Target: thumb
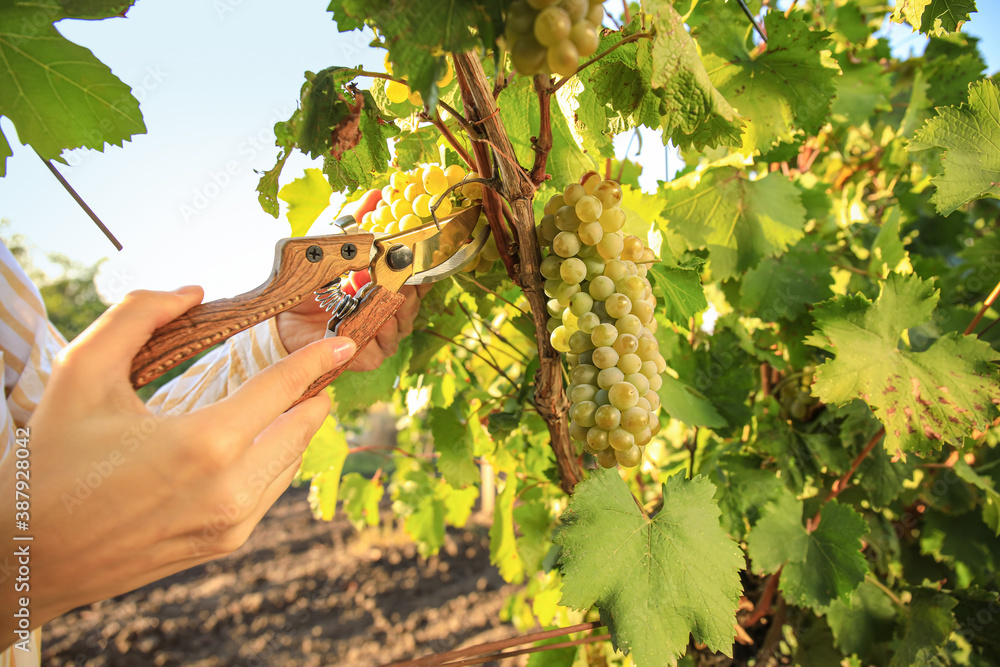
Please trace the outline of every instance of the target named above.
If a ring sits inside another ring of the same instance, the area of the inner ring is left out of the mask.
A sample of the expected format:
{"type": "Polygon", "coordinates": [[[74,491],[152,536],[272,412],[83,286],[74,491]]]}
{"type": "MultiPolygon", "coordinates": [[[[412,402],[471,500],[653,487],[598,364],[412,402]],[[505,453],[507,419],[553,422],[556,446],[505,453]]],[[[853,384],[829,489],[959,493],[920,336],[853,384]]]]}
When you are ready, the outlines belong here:
{"type": "Polygon", "coordinates": [[[202,301],[204,293],[200,286],[186,286],[171,292],[142,290],[132,291],[119,303],[110,308],[61,352],[57,361],[58,368],[82,374],[96,382],[127,379],[130,373],[132,360],[156,329],[166,324],[202,301]]]}

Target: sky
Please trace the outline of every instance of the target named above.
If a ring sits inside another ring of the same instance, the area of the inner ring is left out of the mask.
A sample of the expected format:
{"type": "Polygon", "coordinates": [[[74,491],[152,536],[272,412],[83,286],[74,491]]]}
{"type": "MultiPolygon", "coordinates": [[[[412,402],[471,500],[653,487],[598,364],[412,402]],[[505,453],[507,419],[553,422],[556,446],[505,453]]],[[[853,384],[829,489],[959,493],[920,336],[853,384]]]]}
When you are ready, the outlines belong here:
{"type": "MultiPolygon", "coordinates": [[[[98,287],[105,300],[116,302],[132,289],[173,289],[184,284],[204,285],[207,299],[231,296],[254,288],[269,276],[276,241],[290,233],[286,219],[274,219],[262,211],[256,199],[257,172],[273,167],[275,155],[273,124],[292,115],[306,69],[314,71],[336,64],[382,70],[382,51],[369,48],[370,33],[339,33],[326,10],[328,0],[300,0],[282,4],[253,0],[139,0],[126,17],[97,21],[63,21],[56,26],[65,37],[89,48],[131,87],[140,104],[148,131],[120,147],[65,152],[68,165],[55,165],[123,244],[125,250],[118,252],[49,173],[30,147],[21,146],[12,123],[4,117],[0,125],[15,151],[0,182],[0,217],[11,221],[3,232],[26,235],[43,270],[45,253],[57,252],[89,265],[107,257],[98,275],[98,287]]],[[[654,132],[645,131],[643,144],[641,185],[648,190],[667,177],[662,144],[654,132]]],[[[1000,3],[983,0],[964,31],[982,37],[1000,29],[1000,3]]],[[[902,25],[891,29],[896,52],[921,51],[925,40],[902,25]]],[[[1000,67],[1000,40],[986,38],[980,43],[992,74],[1000,67]]],[[[298,155],[286,164],[282,184],[299,175],[314,162],[298,155]]],[[[624,155],[629,134],[615,141],[619,157],[624,155]]],[[[327,233],[321,218],[312,233],[327,233]]],[[[671,171],[681,166],[678,159],[670,158],[671,171]]]]}

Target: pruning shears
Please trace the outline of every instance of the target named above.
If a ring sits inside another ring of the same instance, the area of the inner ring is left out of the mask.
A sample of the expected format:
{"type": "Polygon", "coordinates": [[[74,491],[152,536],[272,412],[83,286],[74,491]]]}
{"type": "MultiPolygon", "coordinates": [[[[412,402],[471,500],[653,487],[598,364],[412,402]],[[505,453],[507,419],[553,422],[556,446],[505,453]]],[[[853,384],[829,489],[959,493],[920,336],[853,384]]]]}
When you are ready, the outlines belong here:
{"type": "MultiPolygon", "coordinates": [[[[457,273],[478,256],[489,236],[489,227],[479,223],[481,206],[476,205],[413,229],[389,235],[360,232],[352,216],[344,216],[335,222],[339,233],[329,235],[282,239],[276,244],[274,264],[269,278],[258,288],[237,296],[200,304],[155,331],[133,360],[130,377],[135,389],[145,385],[182,362],[248,328],[296,306],[313,296],[331,316],[324,335],[352,337],[359,354],[406,299],[398,291],[405,285],[418,285],[436,282],[457,273]],[[371,279],[354,293],[343,283],[346,273],[367,271],[371,279]]],[[[343,372],[345,365],[317,379],[295,404],[316,395],[343,372]]]]}

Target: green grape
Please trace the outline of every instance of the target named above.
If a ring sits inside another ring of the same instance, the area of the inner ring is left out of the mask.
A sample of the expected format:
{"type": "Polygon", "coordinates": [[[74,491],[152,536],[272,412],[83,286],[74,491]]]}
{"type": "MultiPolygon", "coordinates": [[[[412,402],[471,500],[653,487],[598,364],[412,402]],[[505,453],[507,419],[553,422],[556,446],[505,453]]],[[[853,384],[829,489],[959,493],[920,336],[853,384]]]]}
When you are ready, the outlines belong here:
{"type": "Polygon", "coordinates": [[[560,231],[556,225],[554,215],[544,215],[539,224],[539,228],[546,245],[550,244],[552,240],[560,231]]]}
{"type": "Polygon", "coordinates": [[[609,446],[608,435],[607,431],[596,426],[589,428],[587,436],[587,443],[595,452],[600,452],[607,449],[609,446]]]}
{"type": "Polygon", "coordinates": [[[560,352],[570,352],[569,343],[570,332],[563,326],[559,326],[550,334],[550,342],[553,348],[560,352]]]}
{"type": "Polygon", "coordinates": [[[586,18],[594,26],[599,27],[602,25],[604,17],[604,9],[601,2],[597,2],[595,3],[591,3],[586,18]]]}
{"type": "Polygon", "coordinates": [[[615,367],[603,369],[599,371],[597,377],[597,385],[602,389],[608,390],[608,401],[611,402],[610,395],[610,390],[617,384],[624,383],[624,374],[615,367]]]}
{"type": "Polygon", "coordinates": [[[609,450],[614,452],[615,459],[621,466],[631,468],[637,465],[641,462],[642,452],[640,448],[637,444],[633,444],[631,447],[624,451],[616,450],[609,450]]]}
{"type": "Polygon", "coordinates": [[[412,204],[404,198],[400,198],[393,201],[390,207],[393,217],[401,221],[405,215],[413,213],[412,204]]]}
{"type": "Polygon", "coordinates": [[[614,325],[603,323],[594,328],[591,337],[593,344],[597,347],[611,346],[617,338],[618,332],[614,325]]]}
{"type": "Polygon", "coordinates": [[[573,421],[587,428],[593,427],[595,424],[594,416],[598,406],[593,401],[586,401],[572,405],[571,410],[571,417],[573,421]]]}
{"type": "Polygon", "coordinates": [[[561,0],[560,5],[569,15],[571,20],[574,24],[584,19],[589,9],[589,4],[588,0],[561,0]]]}
{"type": "MultiPolygon", "coordinates": [[[[646,400],[649,405],[649,410],[654,413],[660,406],[660,399],[655,389],[651,386],[649,391],[644,395],[646,400]]],[[[655,376],[659,379],[659,376],[655,376]]]]}
{"type": "Polygon", "coordinates": [[[605,232],[615,232],[619,231],[623,228],[626,221],[626,214],[619,208],[606,208],[603,213],[599,221],[605,232]]]}
{"type": "Polygon", "coordinates": [[[589,287],[589,293],[596,301],[604,301],[614,293],[614,282],[609,278],[605,276],[599,276],[591,280],[589,287]]]}
{"type": "Polygon", "coordinates": [[[597,198],[590,195],[585,195],[576,201],[575,207],[575,211],[577,215],[582,222],[597,222],[603,212],[603,208],[600,202],[597,198]]]}
{"type": "Polygon", "coordinates": [[[596,222],[586,222],[581,224],[577,231],[582,242],[588,247],[592,248],[600,243],[604,235],[603,228],[596,222]]]}
{"type": "MultiPolygon", "coordinates": [[[[654,361],[659,352],[657,340],[651,336],[639,336],[639,344],[637,352],[643,361],[654,361]]],[[[655,374],[660,372],[654,363],[655,374]]]]}
{"type": "Polygon", "coordinates": [[[594,352],[594,364],[597,368],[604,369],[616,366],[619,360],[619,355],[612,347],[602,346],[598,346],[594,352]]]}
{"type": "Polygon", "coordinates": [[[597,30],[591,22],[584,20],[576,23],[572,26],[569,37],[576,47],[580,57],[586,57],[595,53],[599,45],[599,35],[597,30]]]}
{"type": "Polygon", "coordinates": [[[596,299],[592,311],[593,312],[598,315],[602,322],[607,322],[610,318],[608,317],[604,302],[596,299]]]}
{"type": "Polygon", "coordinates": [[[422,194],[415,197],[412,203],[412,207],[415,214],[422,218],[430,216],[430,212],[431,196],[428,194],[422,194]]]}
{"type": "MultiPolygon", "coordinates": [[[[656,366],[655,362],[648,360],[642,360],[641,366],[639,372],[651,380],[654,377],[658,375],[656,370],[656,366]]],[[[639,359],[642,359],[641,355],[639,359]]]]}
{"type": "Polygon", "coordinates": [[[659,374],[655,374],[648,378],[649,385],[650,391],[657,392],[661,388],[662,384],[662,378],[659,374]]]}
{"type": "Polygon", "coordinates": [[[498,248],[497,248],[495,236],[492,233],[487,240],[486,244],[484,245],[480,256],[491,262],[499,259],[500,255],[498,248]]]}
{"type": "Polygon", "coordinates": [[[531,75],[541,70],[546,64],[548,52],[547,48],[538,42],[532,33],[517,37],[510,50],[511,62],[515,70],[522,74],[531,75]]]}
{"type": "Polygon", "coordinates": [[[596,425],[603,430],[608,431],[618,426],[621,422],[622,412],[616,408],[610,405],[602,405],[597,408],[594,416],[596,425]]]}
{"type": "Polygon", "coordinates": [[[533,34],[539,43],[548,47],[553,47],[560,44],[568,38],[572,26],[572,22],[567,12],[558,6],[548,6],[539,12],[535,19],[533,34]]]}
{"type": "Polygon", "coordinates": [[[596,246],[600,256],[606,260],[617,260],[622,250],[623,244],[622,235],[616,232],[610,233],[602,231],[602,236],[596,246]]]}
{"type": "MultiPolygon", "coordinates": [[[[577,257],[584,259],[594,258],[596,254],[596,248],[585,244],[583,244],[577,254],[577,257]]],[[[576,233],[579,235],[579,228],[576,233]]]]}
{"type": "Polygon", "coordinates": [[[578,355],[578,363],[592,365],[593,353],[593,349],[596,349],[592,347],[590,349],[578,355]]]}
{"type": "Polygon", "coordinates": [[[581,287],[579,283],[574,284],[572,283],[561,282],[560,286],[557,288],[555,296],[563,307],[568,307],[570,298],[574,295],[581,292],[581,287]]]}
{"type": "Polygon", "coordinates": [[[609,278],[615,283],[619,280],[629,275],[627,265],[620,260],[609,260],[606,262],[604,275],[609,278]]]}
{"type": "Polygon", "coordinates": [[[560,230],[574,232],[579,228],[581,221],[576,214],[575,209],[571,206],[566,205],[559,208],[555,214],[555,224],[560,230]]]}
{"type": "Polygon", "coordinates": [[[422,184],[415,182],[406,185],[403,193],[406,200],[412,202],[418,195],[425,194],[422,184]]]}
{"type": "Polygon", "coordinates": [[[410,92],[407,84],[396,81],[387,81],[385,85],[385,93],[390,102],[396,104],[400,104],[408,98],[410,92]]]}
{"type": "Polygon", "coordinates": [[[570,351],[579,354],[594,349],[594,347],[589,336],[581,331],[577,330],[570,335],[569,343],[570,351]]]}
{"type": "Polygon", "coordinates": [[[569,428],[569,435],[573,440],[581,442],[586,442],[587,433],[589,429],[571,421],[569,428]]]}
{"type": "Polygon", "coordinates": [[[614,450],[623,451],[627,450],[634,446],[634,435],[620,426],[609,431],[608,439],[610,445],[614,450]]]}
{"type": "Polygon", "coordinates": [[[572,257],[580,250],[581,243],[579,237],[573,232],[562,231],[552,240],[552,251],[561,257],[567,258],[572,257]]]}
{"type": "Polygon", "coordinates": [[[587,271],[585,263],[581,259],[574,257],[570,257],[563,262],[560,268],[560,276],[565,283],[577,285],[585,279],[587,271]]]}
{"type": "Polygon", "coordinates": [[[658,418],[655,413],[651,415],[650,427],[651,436],[655,436],[659,433],[661,426],[658,418]]]}
{"type": "Polygon", "coordinates": [[[651,406],[648,400],[645,396],[641,395],[638,399],[635,407],[640,408],[648,412],[651,410],[651,406]]]}
{"type": "Polygon", "coordinates": [[[448,180],[442,168],[436,165],[429,165],[423,170],[422,179],[422,183],[426,192],[432,195],[441,195],[448,189],[448,180]]]}
{"type": "Polygon", "coordinates": [[[616,293],[608,297],[605,301],[605,307],[610,317],[617,319],[621,318],[630,313],[633,304],[624,294],[616,293]]]}
{"type": "Polygon", "coordinates": [[[638,317],[639,320],[644,324],[650,322],[653,318],[653,306],[647,300],[643,299],[637,301],[633,301],[632,308],[630,313],[638,317]]]}
{"type": "Polygon", "coordinates": [[[615,207],[619,205],[622,199],[622,188],[618,182],[611,180],[604,180],[595,189],[594,196],[598,198],[604,207],[615,207]]]}
{"type": "MultiPolygon", "coordinates": [[[[616,320],[615,327],[619,334],[630,334],[639,337],[643,330],[642,324],[636,316],[631,314],[626,314],[616,320]]],[[[640,344],[641,347],[641,339],[640,344]]]]}
{"type": "MultiPolygon", "coordinates": [[[[619,333],[618,337],[613,345],[614,349],[622,356],[634,354],[638,348],[638,341],[637,337],[631,334],[624,333],[626,334],[619,333]]],[[[638,360],[641,364],[641,359],[638,360]]]]}
{"type": "Polygon", "coordinates": [[[598,451],[595,457],[598,463],[604,468],[614,468],[617,464],[617,458],[614,449],[610,448],[598,451]]]}
{"type": "Polygon", "coordinates": [[[627,276],[616,282],[616,291],[625,294],[633,303],[645,297],[647,281],[639,276],[627,276]]]}
{"type": "Polygon", "coordinates": [[[629,275],[638,275],[638,268],[635,262],[623,258],[622,260],[625,264],[629,275]]]}
{"type": "Polygon", "coordinates": [[[553,255],[549,255],[540,262],[540,272],[545,279],[549,280],[560,279],[560,267],[565,260],[559,256],[553,255]]]}
{"type": "Polygon", "coordinates": [[[568,394],[572,403],[576,404],[586,401],[593,401],[598,389],[595,385],[587,384],[576,384],[568,394]]]}
{"type": "MultiPolygon", "coordinates": [[[[560,0],[527,0],[527,4],[536,10],[540,10],[552,5],[557,4],[560,0]]],[[[509,11],[513,11],[513,5],[509,11]]]]}
{"type": "Polygon", "coordinates": [[[629,408],[634,407],[639,397],[638,391],[634,385],[626,381],[621,381],[616,383],[609,388],[609,399],[612,404],[620,410],[625,410],[629,408]]]}
{"type": "Polygon", "coordinates": [[[583,185],[585,193],[588,195],[592,194],[594,189],[599,183],[601,179],[596,171],[590,171],[585,173],[585,174],[580,180],[581,185],[583,185]]]}
{"type": "Polygon", "coordinates": [[[657,373],[662,374],[666,369],[666,363],[664,357],[658,353],[654,360],[657,366],[657,373]]]}
{"type": "Polygon", "coordinates": [[[635,434],[646,428],[649,422],[649,414],[648,410],[636,406],[626,410],[621,413],[621,426],[631,433],[635,434]]]}
{"type": "Polygon", "coordinates": [[[617,366],[627,377],[640,371],[642,360],[634,353],[629,354],[619,355],[617,366]]]}
{"type": "Polygon", "coordinates": [[[623,251],[622,252],[622,260],[636,262],[634,261],[641,259],[643,251],[645,247],[642,242],[642,240],[635,236],[629,236],[625,238],[623,251]]]}
{"type": "Polygon", "coordinates": [[[630,374],[626,374],[625,381],[626,382],[634,386],[637,392],[638,396],[644,396],[649,390],[649,382],[647,378],[640,373],[634,373],[630,374]]]}
{"type": "MultiPolygon", "coordinates": [[[[579,330],[587,334],[591,334],[594,328],[600,324],[600,319],[594,312],[588,312],[579,316],[578,323],[579,330]]],[[[593,307],[593,301],[590,306],[593,307]]],[[[654,371],[655,369],[655,363],[654,365],[654,371]]]]}
{"type": "Polygon", "coordinates": [[[570,374],[573,382],[578,385],[596,385],[599,371],[595,366],[581,363],[581,364],[573,368],[570,374]]]}
{"type": "Polygon", "coordinates": [[[593,298],[587,293],[581,292],[570,298],[569,307],[573,314],[579,318],[586,314],[590,313],[593,305],[593,298]]]}
{"type": "Polygon", "coordinates": [[[605,389],[599,389],[596,394],[594,400],[598,406],[608,405],[609,403],[608,391],[605,389]]]}
{"type": "Polygon", "coordinates": [[[567,206],[574,207],[576,204],[586,193],[584,186],[578,183],[572,183],[564,189],[563,196],[564,201],[567,206]]]}
{"type": "Polygon", "coordinates": [[[644,447],[651,440],[652,434],[651,429],[647,427],[638,433],[635,434],[635,439],[636,445],[640,447],[644,447]]]}
{"type": "Polygon", "coordinates": [[[544,215],[554,215],[559,208],[565,205],[561,194],[557,194],[549,198],[544,207],[544,215]]]}
{"type": "Polygon", "coordinates": [[[562,326],[561,318],[557,317],[550,317],[547,321],[546,326],[548,333],[552,333],[557,327],[562,326]]]}
{"type": "Polygon", "coordinates": [[[562,322],[570,332],[571,334],[578,331],[577,318],[568,307],[568,303],[567,301],[560,316],[562,322]]]}
{"type": "MultiPolygon", "coordinates": [[[[585,264],[587,268],[587,275],[586,280],[591,281],[598,277],[602,277],[605,263],[603,259],[599,257],[589,257],[584,259],[585,264]]],[[[581,252],[585,249],[581,248],[581,252]]]]}
{"type": "Polygon", "coordinates": [[[555,297],[557,291],[560,286],[564,284],[560,277],[555,279],[548,279],[544,282],[543,287],[544,292],[547,296],[551,297],[555,297]]]}

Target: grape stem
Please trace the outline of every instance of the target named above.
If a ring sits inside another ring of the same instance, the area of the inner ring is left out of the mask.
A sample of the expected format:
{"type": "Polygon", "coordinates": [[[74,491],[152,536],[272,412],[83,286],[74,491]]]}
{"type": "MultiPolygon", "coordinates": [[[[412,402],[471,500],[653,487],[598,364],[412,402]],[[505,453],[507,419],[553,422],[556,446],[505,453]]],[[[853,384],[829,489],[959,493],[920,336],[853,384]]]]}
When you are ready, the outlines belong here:
{"type": "Polygon", "coordinates": [[[498,186],[498,181],[494,178],[472,178],[466,177],[461,181],[447,188],[438,198],[434,205],[430,207],[431,217],[436,226],[440,229],[440,225],[436,213],[437,209],[451,192],[465,185],[479,183],[483,184],[493,190],[498,186]]]}
{"type": "Polygon", "coordinates": [[[531,139],[532,147],[535,152],[535,156],[530,175],[531,181],[536,188],[547,179],[551,178],[546,172],[547,158],[552,148],[553,142],[551,123],[551,98],[553,91],[549,77],[541,74],[536,74],[533,79],[534,88],[537,94],[539,102],[540,116],[539,135],[531,139]]]}
{"type": "Polygon", "coordinates": [[[499,366],[476,351],[465,346],[459,342],[430,329],[420,329],[419,331],[435,336],[465,350],[481,359],[485,363],[508,381],[513,387],[518,387],[517,383],[512,380],[499,366]]]}
{"type": "Polygon", "coordinates": [[[465,667],[503,660],[521,655],[533,654],[538,652],[549,651],[602,641],[610,639],[610,633],[595,635],[568,641],[521,649],[506,652],[496,651],[484,655],[455,662],[442,663],[441,667],[465,667]]]}
{"type": "Polygon", "coordinates": [[[465,147],[461,144],[447,126],[440,118],[436,118],[426,113],[421,113],[421,117],[425,119],[433,125],[442,135],[449,144],[459,155],[466,164],[470,170],[475,170],[475,163],[465,147]]]}
{"type": "Polygon", "coordinates": [[[999,282],[985,300],[981,307],[974,318],[967,327],[963,334],[968,335],[972,333],[986,312],[992,305],[1000,293],[1000,282],[999,282]]]}
{"type": "Polygon", "coordinates": [[[474,278],[466,274],[460,273],[457,276],[472,283],[489,294],[513,307],[525,316],[529,316],[530,315],[514,303],[503,297],[493,290],[485,286],[474,278]]]}
{"type": "Polygon", "coordinates": [[[847,487],[847,483],[856,471],[861,463],[881,440],[885,433],[885,428],[881,427],[878,431],[870,440],[860,454],[856,457],[848,471],[835,481],[830,491],[817,510],[815,515],[807,523],[806,528],[809,533],[814,532],[820,523],[821,515],[821,510],[824,505],[838,496],[847,487]]]}
{"type": "Polygon", "coordinates": [[[596,55],[579,66],[573,74],[567,77],[563,77],[551,87],[550,93],[554,93],[566,83],[571,78],[577,75],[586,68],[622,46],[628,43],[641,39],[654,37],[651,33],[645,32],[638,32],[624,38],[601,53],[596,55]]]}

